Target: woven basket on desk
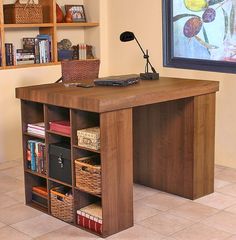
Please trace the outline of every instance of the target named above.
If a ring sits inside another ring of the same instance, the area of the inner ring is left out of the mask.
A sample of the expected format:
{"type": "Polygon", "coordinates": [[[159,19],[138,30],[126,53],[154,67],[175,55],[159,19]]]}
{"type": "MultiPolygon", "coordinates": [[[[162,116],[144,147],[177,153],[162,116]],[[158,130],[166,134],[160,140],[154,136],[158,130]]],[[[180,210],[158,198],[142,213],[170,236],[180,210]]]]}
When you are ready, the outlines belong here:
{"type": "Polygon", "coordinates": [[[100,60],[96,59],[97,60],[71,60],[73,61],[66,60],[61,62],[62,77],[62,81],[65,82],[77,82],[83,80],[93,80],[97,78],[98,78],[100,64],[100,60]]]}
{"type": "Polygon", "coordinates": [[[19,0],[18,0],[13,4],[5,4],[3,5],[4,11],[4,23],[7,24],[22,24],[39,23],[43,23],[43,16],[42,5],[40,4],[35,4],[34,1],[28,0],[27,4],[20,4],[19,0]]]}
{"type": "Polygon", "coordinates": [[[51,204],[51,214],[56,217],[64,221],[69,223],[73,222],[73,196],[71,195],[66,196],[65,194],[61,193],[63,187],[55,187],[50,190],[51,204]]]}
{"type": "Polygon", "coordinates": [[[89,157],[86,157],[75,160],[75,165],[76,183],[76,187],[84,191],[98,195],[102,194],[101,193],[101,165],[99,165],[98,161],[97,156],[93,156],[89,157]]]}

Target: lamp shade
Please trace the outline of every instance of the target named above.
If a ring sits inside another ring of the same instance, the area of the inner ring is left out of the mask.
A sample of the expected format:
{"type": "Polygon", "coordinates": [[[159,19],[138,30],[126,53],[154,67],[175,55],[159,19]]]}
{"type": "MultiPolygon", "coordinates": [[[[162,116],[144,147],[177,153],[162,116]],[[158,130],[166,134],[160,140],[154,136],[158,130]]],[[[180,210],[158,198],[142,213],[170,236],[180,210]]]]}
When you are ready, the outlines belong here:
{"type": "Polygon", "coordinates": [[[126,31],[122,33],[121,33],[120,37],[120,41],[125,42],[131,41],[135,39],[135,36],[133,32],[126,31]]]}

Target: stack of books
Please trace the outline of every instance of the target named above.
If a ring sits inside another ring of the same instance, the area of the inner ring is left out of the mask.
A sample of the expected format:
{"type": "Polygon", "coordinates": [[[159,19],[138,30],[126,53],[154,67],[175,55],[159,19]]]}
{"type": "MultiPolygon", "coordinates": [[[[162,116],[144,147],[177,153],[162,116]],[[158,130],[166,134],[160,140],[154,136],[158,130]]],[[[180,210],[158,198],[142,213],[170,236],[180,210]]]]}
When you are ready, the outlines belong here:
{"type": "Polygon", "coordinates": [[[35,171],[42,174],[46,174],[47,170],[46,172],[47,165],[46,167],[46,156],[45,143],[35,140],[28,140],[27,149],[27,168],[31,170],[31,171],[35,171]]]}
{"type": "Polygon", "coordinates": [[[45,123],[43,122],[38,122],[40,123],[31,124],[27,124],[27,132],[32,134],[39,135],[43,137],[45,136],[45,123]]]}
{"type": "Polygon", "coordinates": [[[92,204],[80,209],[81,210],[77,210],[77,221],[78,225],[96,232],[100,234],[102,233],[102,210],[101,203],[100,202],[92,204]]]}
{"type": "Polygon", "coordinates": [[[89,52],[92,50],[92,46],[91,45],[87,45],[87,44],[82,43],[80,44],[79,44],[75,46],[74,47],[73,59],[85,60],[91,58],[95,58],[92,56],[90,56],[89,52]],[[90,48],[90,51],[89,50],[90,48]]]}
{"type": "Polygon", "coordinates": [[[51,55],[52,49],[52,39],[50,35],[44,34],[39,34],[41,35],[37,35],[37,37],[33,38],[23,38],[23,48],[21,49],[15,49],[12,43],[7,43],[5,44],[6,60],[6,65],[9,66],[27,64],[33,64],[48,63],[52,61],[52,53],[51,55]]]}

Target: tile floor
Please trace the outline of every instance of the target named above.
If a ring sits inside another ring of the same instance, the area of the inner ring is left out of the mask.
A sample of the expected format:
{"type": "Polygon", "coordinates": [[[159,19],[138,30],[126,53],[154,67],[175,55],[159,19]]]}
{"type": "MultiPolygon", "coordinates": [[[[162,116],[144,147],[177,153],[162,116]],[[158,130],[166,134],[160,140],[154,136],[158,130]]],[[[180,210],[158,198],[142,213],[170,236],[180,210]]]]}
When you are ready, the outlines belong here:
{"type": "MultiPolygon", "coordinates": [[[[113,239],[126,240],[130,239],[145,240],[221,240],[236,240],[236,169],[232,169],[220,166],[215,166],[215,193],[209,195],[194,201],[189,200],[138,185],[134,185],[134,212],[135,226],[118,234],[112,236],[106,239],[113,239]]],[[[0,164],[0,240],[29,240],[33,239],[38,240],[88,240],[99,239],[101,238],[81,230],[24,205],[23,174],[23,170],[19,162],[13,161],[0,164]]]]}

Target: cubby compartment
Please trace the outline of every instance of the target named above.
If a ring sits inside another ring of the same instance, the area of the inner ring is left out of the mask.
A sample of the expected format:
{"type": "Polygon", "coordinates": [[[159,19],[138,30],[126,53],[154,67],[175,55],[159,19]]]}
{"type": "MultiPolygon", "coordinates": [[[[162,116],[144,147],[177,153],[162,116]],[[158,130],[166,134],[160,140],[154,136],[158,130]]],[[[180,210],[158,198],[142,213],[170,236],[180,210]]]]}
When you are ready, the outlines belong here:
{"type": "Polygon", "coordinates": [[[49,105],[46,108],[47,121],[46,126],[47,132],[56,134],[64,136],[70,137],[71,133],[70,111],[68,108],[66,108],[49,105]]]}
{"type": "Polygon", "coordinates": [[[101,198],[78,190],[74,190],[75,202],[75,221],[78,226],[82,228],[84,228],[90,231],[99,235],[102,235],[102,211],[101,198]]]}
{"type": "Polygon", "coordinates": [[[24,160],[24,165],[26,170],[34,172],[35,174],[42,175],[46,175],[48,170],[47,167],[46,150],[46,146],[44,141],[45,140],[34,137],[26,135],[23,138],[24,143],[23,144],[25,145],[24,160]]]}
{"type": "Polygon", "coordinates": [[[52,215],[53,216],[64,221],[69,223],[73,223],[74,221],[74,204],[73,193],[72,188],[52,181],[50,181],[50,211],[52,215]]]}
{"type": "Polygon", "coordinates": [[[25,187],[26,200],[26,204],[43,211],[46,212],[48,212],[48,194],[47,179],[33,174],[28,172],[25,172],[25,182],[27,183],[25,187]]]}
{"type": "Polygon", "coordinates": [[[44,121],[44,105],[40,103],[33,102],[27,101],[22,101],[21,103],[23,115],[22,116],[22,127],[23,133],[27,133],[30,135],[36,135],[37,137],[37,134],[29,133],[27,132],[28,124],[32,124],[43,123],[44,121]]]}
{"type": "Polygon", "coordinates": [[[100,153],[99,152],[99,150],[87,148],[87,147],[78,146],[78,138],[77,131],[80,130],[90,128],[99,127],[100,123],[99,118],[99,114],[97,113],[90,112],[78,110],[72,110],[72,118],[71,120],[73,128],[72,129],[72,138],[73,146],[79,148],[96,152],[100,153]]]}
{"type": "Polygon", "coordinates": [[[72,177],[71,158],[71,148],[69,144],[64,142],[60,143],[55,143],[49,144],[49,177],[56,180],[72,185],[72,177]]]}

